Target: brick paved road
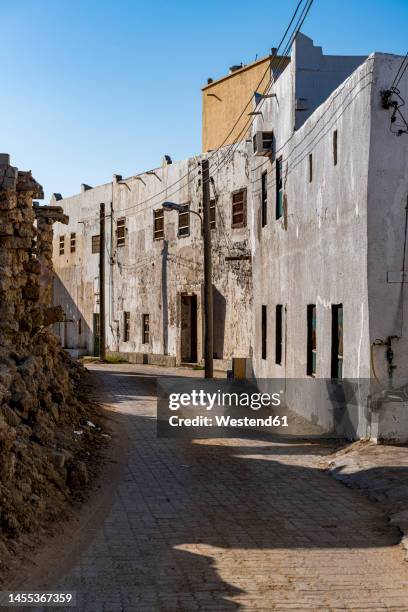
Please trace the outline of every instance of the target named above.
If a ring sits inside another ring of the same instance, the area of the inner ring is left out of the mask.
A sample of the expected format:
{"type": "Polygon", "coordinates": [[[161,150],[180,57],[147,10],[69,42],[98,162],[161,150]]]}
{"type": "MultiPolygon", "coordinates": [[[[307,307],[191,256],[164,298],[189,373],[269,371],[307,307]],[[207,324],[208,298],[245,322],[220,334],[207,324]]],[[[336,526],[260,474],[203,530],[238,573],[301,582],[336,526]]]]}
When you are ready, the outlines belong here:
{"type": "Polygon", "coordinates": [[[408,563],[404,562],[401,548],[396,545],[398,533],[388,526],[376,505],[318,470],[317,462],[328,449],[316,444],[225,439],[196,442],[156,439],[155,423],[154,374],[171,370],[126,365],[94,367],[104,401],[114,404],[125,423],[129,437],[128,461],[111,511],[89,547],[78,560],[76,566],[54,586],[59,589],[75,589],[80,593],[81,609],[88,612],[162,610],[192,611],[197,610],[408,610],[408,563]]]}

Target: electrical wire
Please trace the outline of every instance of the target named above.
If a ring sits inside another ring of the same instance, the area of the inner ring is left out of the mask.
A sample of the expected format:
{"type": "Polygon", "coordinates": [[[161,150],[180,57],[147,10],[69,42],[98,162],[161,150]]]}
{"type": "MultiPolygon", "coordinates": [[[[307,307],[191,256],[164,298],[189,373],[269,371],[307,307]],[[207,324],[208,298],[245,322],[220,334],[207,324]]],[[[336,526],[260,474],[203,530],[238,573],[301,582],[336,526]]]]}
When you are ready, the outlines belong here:
{"type": "Polygon", "coordinates": [[[390,89],[392,89],[395,87],[397,87],[408,65],[408,52],[407,52],[400,65],[390,89]],[[404,70],[403,71],[399,77],[399,75],[404,64],[405,64],[404,70]],[[397,80],[398,77],[398,82],[397,80]]]}
{"type": "MultiPolygon", "coordinates": [[[[168,197],[174,196],[200,176],[200,169],[197,174],[191,176],[184,186],[170,193],[166,193],[170,189],[185,179],[189,177],[190,172],[188,172],[159,192],[134,205],[125,208],[120,211],[121,215],[138,207],[137,214],[156,205],[155,203],[147,207],[139,208],[141,204],[145,204],[160,197],[164,194],[168,197]]],[[[300,15],[285,47],[284,53],[288,52],[305,20],[314,0],[306,0],[300,15]]],[[[275,52],[270,58],[276,58],[278,51],[282,45],[291,26],[298,12],[300,6],[303,0],[300,0],[297,5],[295,11],[275,52]]],[[[230,159],[230,150],[228,150],[217,165],[213,169],[213,174],[218,172],[230,159]]],[[[235,152],[242,143],[239,139],[244,132],[248,131],[249,127],[248,121],[238,136],[237,142],[232,143],[233,150],[231,152],[235,152]]],[[[230,131],[232,133],[254,96],[251,97],[230,131]]],[[[209,159],[219,152],[222,146],[228,138],[230,133],[217,149],[211,153],[209,159]]],[[[286,56],[282,56],[279,61],[275,71],[278,72],[280,66],[286,56]]],[[[268,91],[272,83],[272,79],[268,83],[263,95],[268,91]]],[[[270,69],[269,65],[267,70],[262,77],[260,84],[262,84],[265,76],[270,69]]],[[[124,183],[136,177],[131,177],[128,179],[123,179],[124,183]]],[[[262,98],[259,104],[261,106],[265,98],[262,98]]],[[[250,119],[249,124],[253,123],[254,119],[250,119]]]]}
{"type": "MultiPolygon", "coordinates": [[[[278,53],[295,18],[300,6],[304,0],[299,0],[295,10],[282,38],[274,54],[272,54],[270,63],[265,71],[262,76],[261,79],[256,87],[256,91],[261,86],[263,82],[265,77],[272,68],[272,60],[276,58],[278,53]]],[[[248,107],[251,103],[253,99],[253,94],[251,96],[238,117],[220,145],[217,148],[214,153],[220,150],[224,145],[232,134],[235,128],[243,116],[248,107]]],[[[210,155],[209,159],[211,159],[213,155],[213,151],[210,155]]]]}
{"type": "MultiPolygon", "coordinates": [[[[126,212],[142,204],[144,204],[164,194],[169,189],[178,184],[190,175],[188,172],[187,173],[165,188],[161,191],[146,199],[134,206],[122,210],[121,212],[126,212]]],[[[217,149],[210,153],[209,159],[210,159],[219,152],[239,122],[252,100],[254,96],[251,96],[227,135],[223,141],[217,148],[217,149]]],[[[278,56],[277,54],[284,41],[289,30],[295,18],[300,6],[304,0],[299,0],[295,10],[282,38],[275,52],[271,57],[271,61],[278,56]]],[[[257,87],[260,87],[266,75],[270,69],[270,64],[263,75],[257,87]]],[[[195,176],[191,177],[184,187],[188,186],[199,174],[199,173],[195,176]]],[[[309,1],[309,9],[313,0],[306,0],[305,7],[309,1]]],[[[130,177],[130,179],[125,179],[123,182],[130,180],[135,177],[130,177]]],[[[175,191],[170,195],[175,195],[179,191],[175,191]]]]}
{"type": "MultiPolygon", "coordinates": [[[[313,3],[313,0],[306,0],[306,3],[292,33],[281,57],[279,62],[284,62],[306,18],[313,3]]],[[[237,145],[241,144],[240,138],[249,130],[255,120],[255,116],[248,119],[238,135],[235,142],[230,145],[230,149],[226,153],[223,159],[213,170],[213,172],[220,169],[232,158],[237,148],[237,145]]],[[[261,95],[263,96],[256,108],[259,111],[266,98],[265,97],[274,83],[275,79],[270,79],[261,95]]],[[[279,63],[276,69],[276,74],[278,74],[280,67],[279,63]]]]}

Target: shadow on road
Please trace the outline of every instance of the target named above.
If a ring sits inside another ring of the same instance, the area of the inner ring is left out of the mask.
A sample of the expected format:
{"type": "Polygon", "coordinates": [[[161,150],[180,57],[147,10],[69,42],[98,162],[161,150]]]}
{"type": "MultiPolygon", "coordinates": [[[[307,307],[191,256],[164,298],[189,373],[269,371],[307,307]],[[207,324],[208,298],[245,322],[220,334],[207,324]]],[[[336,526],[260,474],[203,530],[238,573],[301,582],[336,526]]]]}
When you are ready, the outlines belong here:
{"type": "Polygon", "coordinates": [[[80,564],[64,577],[56,588],[72,588],[82,592],[82,605],[98,600],[108,590],[119,593],[125,604],[155,609],[178,610],[210,609],[215,610],[242,610],[239,601],[231,601],[251,590],[273,589],[274,574],[289,550],[294,556],[310,550],[351,551],[394,546],[401,540],[399,531],[387,524],[382,512],[357,492],[347,489],[316,467],[316,457],[327,455],[333,448],[329,441],[293,440],[275,436],[273,443],[263,431],[258,439],[185,440],[157,438],[155,416],[156,377],[105,370],[92,372],[97,398],[116,407],[116,416],[128,433],[129,442],[128,455],[111,512],[80,564]]]}

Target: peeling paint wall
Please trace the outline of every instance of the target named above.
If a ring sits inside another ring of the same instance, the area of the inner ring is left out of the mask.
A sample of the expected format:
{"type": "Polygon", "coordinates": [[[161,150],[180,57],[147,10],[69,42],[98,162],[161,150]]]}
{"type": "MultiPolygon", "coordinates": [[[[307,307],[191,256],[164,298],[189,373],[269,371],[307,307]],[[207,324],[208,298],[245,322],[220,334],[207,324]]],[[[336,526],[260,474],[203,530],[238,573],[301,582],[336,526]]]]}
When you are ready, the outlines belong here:
{"type": "MultiPolygon", "coordinates": [[[[68,228],[56,227],[54,263],[57,277],[54,288],[54,302],[62,304],[67,314],[68,323],[60,325],[60,337],[67,347],[92,353],[94,349],[94,314],[99,312],[99,255],[91,253],[92,235],[99,235],[99,204],[104,201],[106,209],[106,293],[107,349],[125,355],[132,360],[172,364],[181,362],[181,294],[195,295],[197,302],[197,346],[198,362],[202,362],[203,350],[203,257],[200,221],[196,215],[190,213],[190,231],[188,236],[178,236],[178,212],[164,212],[164,239],[155,240],[153,232],[153,213],[167,199],[182,204],[190,203],[191,210],[201,212],[202,189],[199,156],[161,167],[135,177],[85,190],[80,194],[59,202],[70,219],[68,228]],[[126,237],[124,246],[117,246],[116,229],[117,219],[126,218],[126,237]],[[142,314],[148,314],[150,321],[149,343],[143,343],[142,314]],[[125,340],[124,312],[130,312],[129,340],[125,340]],[[76,251],[71,253],[69,247],[69,233],[76,233],[76,251]],[[59,256],[59,234],[65,235],[65,253],[59,256]],[[113,217],[109,216],[112,201],[113,217]]],[[[252,273],[250,260],[227,261],[226,257],[249,256],[249,222],[245,227],[232,229],[232,192],[248,186],[249,166],[247,147],[244,142],[235,152],[231,160],[214,172],[214,181],[211,187],[211,197],[216,199],[216,229],[212,231],[215,336],[214,349],[217,368],[230,368],[232,357],[248,357],[251,351],[252,315],[252,273]]],[[[210,162],[217,167],[221,157],[210,162]]]]}

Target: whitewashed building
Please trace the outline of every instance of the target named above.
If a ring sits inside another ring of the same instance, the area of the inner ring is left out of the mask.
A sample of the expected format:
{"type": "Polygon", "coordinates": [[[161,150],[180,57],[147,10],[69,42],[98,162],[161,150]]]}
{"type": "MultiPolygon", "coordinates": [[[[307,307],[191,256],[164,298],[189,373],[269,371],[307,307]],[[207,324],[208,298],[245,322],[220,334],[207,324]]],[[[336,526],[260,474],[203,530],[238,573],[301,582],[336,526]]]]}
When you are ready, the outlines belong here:
{"type": "MultiPolygon", "coordinates": [[[[255,93],[253,128],[246,141],[207,155],[210,161],[213,232],[215,367],[230,368],[232,357],[246,357],[261,388],[267,379],[283,378],[289,407],[330,431],[354,437],[400,437],[408,428],[408,407],[401,389],[407,382],[408,361],[406,283],[408,168],[408,134],[396,135],[402,120],[391,123],[395,93],[387,94],[403,58],[378,52],[366,57],[328,56],[307,37],[299,34],[293,46],[290,62],[285,64],[268,91],[255,93]],[[340,379],[374,382],[352,405],[340,410],[328,402],[325,382],[340,379]],[[324,383],[306,388],[289,382],[294,380],[313,381],[319,379],[324,383]]],[[[194,214],[163,213],[161,203],[170,199],[199,213],[201,205],[200,156],[125,179],[117,176],[111,183],[93,188],[84,187],[79,195],[59,200],[71,223],[54,234],[55,302],[63,304],[68,318],[59,331],[63,345],[72,350],[97,353],[98,332],[98,266],[99,204],[104,201],[107,213],[106,240],[107,349],[135,361],[169,364],[203,363],[203,286],[202,245],[199,220],[194,214]]],[[[401,100],[408,100],[407,75],[399,85],[401,100]]]]}
{"type": "MultiPolygon", "coordinates": [[[[329,406],[325,385],[313,385],[314,392],[304,393],[305,385],[287,384],[288,403],[311,420],[345,435],[363,437],[381,435],[391,428],[396,433],[407,424],[407,402],[382,405],[383,414],[376,414],[379,398],[389,389],[398,389],[408,381],[408,311],[404,282],[408,185],[408,135],[396,136],[391,119],[392,110],[383,108],[383,90],[389,90],[403,58],[387,54],[375,53],[366,58],[348,60],[348,66],[359,64],[347,78],[336,84],[340,63],[338,58],[325,57],[309,38],[300,36],[294,47],[290,64],[273,85],[269,93],[274,95],[263,100],[253,126],[254,144],[264,136],[274,142],[267,156],[253,156],[251,191],[253,200],[252,244],[254,329],[253,366],[256,378],[311,379],[334,379],[373,380],[372,388],[345,412],[329,406]]],[[[406,78],[399,86],[403,100],[408,98],[408,84],[406,78]]],[[[387,392],[387,400],[399,394],[387,392]]]]}
{"type": "MultiPolygon", "coordinates": [[[[54,236],[54,258],[55,272],[54,301],[64,307],[68,319],[58,330],[63,346],[77,353],[98,354],[99,330],[99,203],[105,203],[106,259],[105,279],[107,350],[131,361],[159,364],[203,363],[203,243],[199,218],[188,210],[200,212],[202,195],[200,156],[175,163],[165,161],[161,167],[127,179],[116,176],[111,183],[91,188],[83,184],[81,194],[58,200],[70,220],[68,227],[60,225],[54,236]],[[186,213],[163,211],[162,204],[167,199],[186,206],[186,213]]],[[[252,326],[252,279],[246,198],[249,169],[248,147],[244,142],[211,182],[214,319],[214,346],[215,368],[230,368],[232,357],[250,357],[252,326]]]]}

